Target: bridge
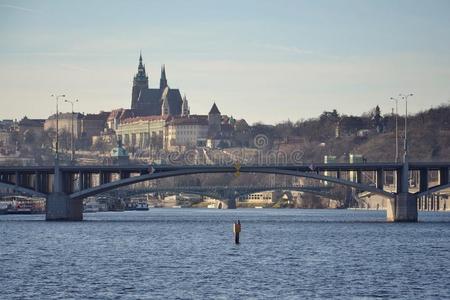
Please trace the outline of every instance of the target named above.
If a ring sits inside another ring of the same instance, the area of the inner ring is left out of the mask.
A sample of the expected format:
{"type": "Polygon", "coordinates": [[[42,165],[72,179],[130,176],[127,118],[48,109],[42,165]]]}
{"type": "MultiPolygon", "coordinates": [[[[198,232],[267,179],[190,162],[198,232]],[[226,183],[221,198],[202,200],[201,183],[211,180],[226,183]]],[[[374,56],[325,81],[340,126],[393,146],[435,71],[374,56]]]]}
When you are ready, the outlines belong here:
{"type": "Polygon", "coordinates": [[[42,166],[0,167],[0,188],[5,188],[22,193],[46,198],[46,220],[83,220],[83,210],[82,199],[122,187],[150,180],[177,176],[210,173],[257,173],[287,175],[308,178],[326,183],[347,186],[359,190],[381,195],[389,199],[389,206],[387,210],[387,220],[399,222],[416,222],[418,217],[417,210],[417,199],[450,187],[449,178],[450,162],[417,162],[391,163],[358,163],[354,164],[344,163],[327,164],[275,165],[242,165],[238,163],[233,165],[101,165],[59,166],[42,166]],[[384,175],[387,171],[394,174],[396,190],[392,191],[386,189],[384,175]],[[418,191],[413,191],[410,186],[410,176],[412,172],[418,172],[420,180],[418,191]],[[439,183],[433,187],[429,185],[429,172],[439,172],[439,183]],[[370,177],[375,179],[369,183],[363,178],[370,177]],[[98,178],[95,185],[93,177],[98,178]]]}
{"type": "Polygon", "coordinates": [[[195,186],[167,187],[163,188],[159,187],[151,187],[127,189],[119,189],[101,194],[103,195],[123,198],[133,196],[152,193],[160,193],[177,194],[181,193],[192,194],[214,198],[220,200],[226,204],[227,208],[236,208],[236,200],[241,197],[260,192],[269,191],[281,192],[282,193],[286,191],[296,191],[313,194],[332,199],[337,196],[327,191],[332,190],[332,186],[281,186],[266,186],[195,186]]]}

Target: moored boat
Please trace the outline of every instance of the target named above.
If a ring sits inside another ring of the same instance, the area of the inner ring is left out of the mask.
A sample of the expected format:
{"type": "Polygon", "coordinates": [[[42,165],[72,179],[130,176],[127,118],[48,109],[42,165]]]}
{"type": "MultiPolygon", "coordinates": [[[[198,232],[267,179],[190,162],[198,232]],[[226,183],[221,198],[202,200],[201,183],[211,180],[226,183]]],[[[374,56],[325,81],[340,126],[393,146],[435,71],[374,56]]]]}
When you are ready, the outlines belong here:
{"type": "Polygon", "coordinates": [[[84,208],[84,212],[87,213],[92,213],[99,212],[99,204],[96,202],[89,202],[85,204],[84,208]]]}
{"type": "Polygon", "coordinates": [[[148,211],[149,209],[148,204],[146,203],[136,203],[135,208],[136,211],[148,211]]]}

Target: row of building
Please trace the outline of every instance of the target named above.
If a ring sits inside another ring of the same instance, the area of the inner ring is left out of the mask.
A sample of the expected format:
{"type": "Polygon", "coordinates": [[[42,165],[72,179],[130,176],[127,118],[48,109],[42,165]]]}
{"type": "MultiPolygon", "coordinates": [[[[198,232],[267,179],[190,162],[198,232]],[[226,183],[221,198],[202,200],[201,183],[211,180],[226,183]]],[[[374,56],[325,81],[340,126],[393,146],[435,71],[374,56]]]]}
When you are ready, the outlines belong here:
{"type": "MultiPolygon", "coordinates": [[[[170,88],[167,80],[165,66],[162,66],[159,88],[149,88],[149,76],[146,71],[141,54],[139,58],[138,70],[133,80],[130,109],[122,108],[96,114],[68,113],[59,113],[58,118],[60,135],[73,136],[77,148],[86,148],[100,143],[113,145],[119,141],[127,148],[132,150],[143,149],[152,149],[179,150],[199,146],[204,146],[213,148],[230,146],[236,122],[233,118],[221,114],[215,102],[207,115],[201,115],[191,114],[186,96],[182,97],[179,90],[170,88]]],[[[30,119],[26,117],[19,121],[6,121],[0,122],[0,147],[7,144],[13,144],[12,140],[13,134],[28,135],[34,135],[38,140],[44,132],[56,131],[56,114],[46,119],[30,119]]]]}
{"type": "Polygon", "coordinates": [[[141,148],[155,147],[167,150],[182,150],[189,148],[200,146],[204,146],[212,148],[222,148],[231,146],[231,140],[234,130],[235,120],[226,116],[222,116],[216,104],[213,105],[208,115],[180,115],[140,116],[121,119],[115,131],[118,140],[121,140],[124,146],[128,147],[141,148]]]}

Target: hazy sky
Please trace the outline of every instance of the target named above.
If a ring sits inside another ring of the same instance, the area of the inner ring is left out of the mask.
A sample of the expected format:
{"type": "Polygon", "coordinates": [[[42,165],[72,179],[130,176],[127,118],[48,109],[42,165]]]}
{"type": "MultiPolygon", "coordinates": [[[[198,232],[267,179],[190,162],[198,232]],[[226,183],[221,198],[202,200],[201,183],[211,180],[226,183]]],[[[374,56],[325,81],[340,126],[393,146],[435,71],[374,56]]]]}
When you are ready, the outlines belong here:
{"type": "MultiPolygon", "coordinates": [[[[359,114],[379,104],[384,113],[391,111],[392,105],[388,99],[400,93],[416,93],[409,101],[412,112],[450,102],[450,1],[375,0],[333,1],[185,1],[24,1],[0,0],[0,118],[45,117],[54,112],[54,103],[49,95],[53,93],[65,93],[72,99],[79,98],[76,109],[84,113],[130,106],[132,78],[136,70],[141,48],[152,87],[159,85],[160,65],[165,62],[169,85],[186,93],[193,113],[207,113],[214,100],[222,113],[245,118],[252,123],[258,121],[271,123],[283,120],[316,117],[323,111],[335,109],[345,114],[359,114]]],[[[62,110],[69,111],[69,104],[62,104],[62,110]]]]}

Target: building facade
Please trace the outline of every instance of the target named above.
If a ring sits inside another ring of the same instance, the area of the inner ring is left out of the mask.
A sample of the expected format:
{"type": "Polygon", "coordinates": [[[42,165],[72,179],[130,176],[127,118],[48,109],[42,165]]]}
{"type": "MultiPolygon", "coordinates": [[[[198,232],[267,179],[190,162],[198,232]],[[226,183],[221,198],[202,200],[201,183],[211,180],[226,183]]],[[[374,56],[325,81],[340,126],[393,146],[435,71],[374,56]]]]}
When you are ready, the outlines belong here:
{"type": "Polygon", "coordinates": [[[38,137],[39,136],[43,133],[44,129],[45,119],[30,119],[26,117],[23,118],[23,119],[18,122],[18,129],[20,134],[22,135],[27,133],[28,132],[33,134],[38,137]]]}
{"type": "Polygon", "coordinates": [[[166,123],[170,116],[139,116],[141,117],[136,117],[124,119],[118,126],[117,131],[116,129],[117,140],[122,141],[123,145],[128,148],[130,147],[135,148],[144,148],[153,147],[157,149],[164,147],[163,143],[166,132],[166,123]]]}
{"type": "Polygon", "coordinates": [[[195,115],[190,115],[188,116],[179,117],[177,118],[175,117],[168,120],[166,127],[167,127],[165,141],[165,150],[173,150],[183,148],[187,148],[199,146],[205,146],[208,134],[209,126],[207,116],[195,115]]]}
{"type": "MultiPolygon", "coordinates": [[[[81,137],[82,127],[81,121],[84,116],[80,113],[59,113],[58,118],[58,128],[60,133],[63,132],[72,133],[72,121],[73,123],[73,134],[75,139],[81,137]]],[[[44,123],[44,130],[48,131],[49,130],[56,130],[56,115],[51,115],[44,123]]]]}
{"type": "MultiPolygon", "coordinates": [[[[116,130],[117,140],[121,140],[124,146],[130,149],[162,149],[170,151],[179,150],[184,150],[188,148],[207,146],[212,148],[221,147],[227,147],[231,144],[230,139],[233,131],[233,127],[229,122],[230,118],[221,115],[215,103],[213,105],[208,115],[190,115],[186,98],[183,98],[183,115],[176,116],[165,114],[154,116],[140,116],[121,119],[116,130]]],[[[109,126],[114,126],[117,113],[116,113],[108,119],[109,126]]]]}
{"type": "MultiPolygon", "coordinates": [[[[111,114],[108,112],[101,112],[97,114],[90,114],[84,115],[80,113],[59,113],[58,118],[58,127],[60,135],[64,133],[68,135],[72,135],[72,127],[73,129],[73,136],[77,144],[82,145],[86,147],[92,145],[92,138],[101,134],[106,127],[107,118],[111,114]]],[[[56,115],[51,115],[44,123],[44,130],[56,130],[56,115]]]]}
{"type": "Polygon", "coordinates": [[[88,114],[84,116],[81,120],[81,137],[89,141],[89,143],[92,143],[92,137],[100,134],[106,127],[106,125],[107,119],[110,114],[110,112],[101,112],[97,114],[88,114]]]}

